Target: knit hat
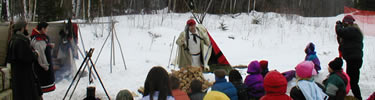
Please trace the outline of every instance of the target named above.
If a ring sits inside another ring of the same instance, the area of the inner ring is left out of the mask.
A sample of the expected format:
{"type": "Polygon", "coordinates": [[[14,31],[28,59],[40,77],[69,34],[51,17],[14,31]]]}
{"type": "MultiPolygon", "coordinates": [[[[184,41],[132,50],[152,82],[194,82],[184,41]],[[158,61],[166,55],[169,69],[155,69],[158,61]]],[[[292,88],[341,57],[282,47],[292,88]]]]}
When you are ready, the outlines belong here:
{"type": "Polygon", "coordinates": [[[13,26],[13,30],[20,30],[25,27],[27,26],[27,22],[24,20],[18,20],[13,26]]]}
{"type": "Polygon", "coordinates": [[[341,58],[337,57],[329,63],[329,67],[333,70],[342,70],[342,68],[343,62],[341,58]]]}
{"type": "Polygon", "coordinates": [[[204,97],[203,100],[230,100],[230,98],[225,94],[221,92],[217,91],[212,91],[208,92],[204,97]]]}
{"type": "Polygon", "coordinates": [[[317,74],[316,70],[314,68],[314,63],[311,61],[304,61],[300,63],[296,66],[295,70],[296,68],[296,73],[298,77],[303,78],[308,78],[312,77],[312,76],[317,74]]]}
{"type": "Polygon", "coordinates": [[[258,61],[255,60],[251,62],[248,66],[247,74],[248,73],[260,73],[261,72],[260,65],[258,61]]]}
{"type": "Polygon", "coordinates": [[[194,19],[190,19],[187,21],[187,25],[192,26],[192,25],[196,25],[196,23],[194,19]]]}
{"type": "Polygon", "coordinates": [[[355,20],[353,16],[351,15],[347,15],[343,18],[342,22],[348,24],[353,24],[353,23],[355,20]]]}
{"type": "Polygon", "coordinates": [[[268,93],[279,93],[283,94],[286,93],[287,89],[287,81],[286,79],[280,72],[276,71],[271,71],[265,76],[264,83],[263,82],[265,90],[268,93]]]}
{"type": "Polygon", "coordinates": [[[261,60],[259,63],[261,67],[262,71],[263,70],[268,68],[268,61],[266,60],[261,60]]]}

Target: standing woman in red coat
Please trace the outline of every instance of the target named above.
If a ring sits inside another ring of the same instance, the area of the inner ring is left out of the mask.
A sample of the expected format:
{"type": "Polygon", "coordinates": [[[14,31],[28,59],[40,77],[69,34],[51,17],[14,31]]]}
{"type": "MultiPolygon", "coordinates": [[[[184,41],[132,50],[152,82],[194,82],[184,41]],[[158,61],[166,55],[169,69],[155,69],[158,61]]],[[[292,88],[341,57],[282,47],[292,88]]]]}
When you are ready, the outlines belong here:
{"type": "Polygon", "coordinates": [[[38,52],[38,57],[35,69],[37,76],[38,76],[42,91],[44,92],[42,93],[50,92],[55,90],[55,80],[53,67],[52,58],[51,53],[52,55],[52,49],[54,46],[54,45],[50,43],[49,38],[47,35],[47,31],[48,23],[44,22],[42,22],[38,24],[36,29],[33,29],[31,37],[32,38],[31,45],[36,52],[38,52]]]}

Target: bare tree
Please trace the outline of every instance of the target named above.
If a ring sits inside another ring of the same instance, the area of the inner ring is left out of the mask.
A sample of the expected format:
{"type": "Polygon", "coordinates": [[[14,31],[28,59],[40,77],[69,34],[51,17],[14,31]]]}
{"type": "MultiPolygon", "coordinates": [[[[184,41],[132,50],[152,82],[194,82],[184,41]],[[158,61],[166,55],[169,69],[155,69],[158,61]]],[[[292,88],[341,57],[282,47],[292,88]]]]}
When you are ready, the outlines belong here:
{"type": "Polygon", "coordinates": [[[235,11],[237,9],[236,5],[237,7],[237,0],[234,0],[234,4],[233,7],[235,11]]]}
{"type": "Polygon", "coordinates": [[[255,10],[256,4],[256,0],[254,0],[253,6],[254,4],[253,9],[254,10],[255,10]]]}
{"type": "Polygon", "coordinates": [[[168,14],[171,10],[171,0],[168,0],[168,14]]]}
{"type": "Polygon", "coordinates": [[[251,0],[249,0],[248,7],[248,13],[250,13],[250,10],[251,0]]]}
{"type": "Polygon", "coordinates": [[[32,20],[35,21],[36,10],[37,0],[34,0],[34,5],[33,3],[34,8],[33,6],[33,11],[32,20]]]}
{"type": "Polygon", "coordinates": [[[81,6],[82,2],[81,4],[82,0],[76,0],[76,3],[75,16],[78,17],[82,14],[80,14],[81,10],[81,6]]]}
{"type": "Polygon", "coordinates": [[[230,10],[229,8],[231,14],[232,12],[233,14],[233,2],[232,4],[233,0],[228,1],[230,2],[230,10]]]}
{"type": "Polygon", "coordinates": [[[177,0],[174,0],[174,5],[173,10],[175,13],[176,10],[177,0]]]}
{"type": "Polygon", "coordinates": [[[22,19],[27,20],[28,19],[27,16],[27,12],[26,8],[27,10],[27,5],[26,0],[22,0],[22,5],[21,6],[23,11],[20,13],[22,14],[21,17],[22,19]]]}
{"type": "Polygon", "coordinates": [[[87,7],[87,18],[90,19],[91,19],[90,16],[91,18],[91,13],[90,15],[91,9],[91,0],[88,0],[87,4],[88,2],[87,7]]]}

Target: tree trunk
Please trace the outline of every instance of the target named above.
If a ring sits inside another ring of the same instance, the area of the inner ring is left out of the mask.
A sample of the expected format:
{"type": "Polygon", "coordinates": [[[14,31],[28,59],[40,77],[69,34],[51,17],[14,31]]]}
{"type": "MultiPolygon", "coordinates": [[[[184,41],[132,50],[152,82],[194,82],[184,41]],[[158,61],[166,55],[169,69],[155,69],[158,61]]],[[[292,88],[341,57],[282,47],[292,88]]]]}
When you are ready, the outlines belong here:
{"type": "Polygon", "coordinates": [[[86,17],[86,9],[85,4],[86,6],[85,1],[86,0],[82,0],[82,18],[85,19],[86,17]]]}
{"type": "Polygon", "coordinates": [[[177,0],[174,0],[174,6],[173,4],[174,8],[173,6],[173,12],[177,12],[176,11],[177,0]]]}
{"type": "Polygon", "coordinates": [[[82,0],[76,0],[76,8],[75,12],[76,10],[75,14],[76,18],[82,18],[79,16],[81,16],[80,12],[81,14],[81,4],[82,0]]]}
{"type": "Polygon", "coordinates": [[[250,13],[250,10],[251,0],[249,0],[248,7],[248,13],[250,13]]]}
{"type": "Polygon", "coordinates": [[[225,11],[225,7],[224,9],[225,1],[227,0],[222,0],[221,7],[221,13],[224,13],[225,11]]]}
{"type": "Polygon", "coordinates": [[[168,14],[171,10],[171,0],[168,0],[168,14]]]}
{"type": "Polygon", "coordinates": [[[235,14],[237,11],[241,11],[242,12],[241,10],[237,10],[236,6],[237,8],[237,0],[234,0],[234,4],[233,7],[235,11],[234,10],[235,14]]]}
{"type": "Polygon", "coordinates": [[[27,19],[26,16],[26,7],[27,9],[26,4],[26,0],[22,0],[21,3],[22,4],[18,6],[21,8],[20,11],[19,16],[20,14],[21,19],[26,20],[27,19]]]}
{"type": "Polygon", "coordinates": [[[9,11],[8,6],[8,0],[2,0],[1,6],[2,5],[1,15],[1,19],[4,21],[8,21],[8,16],[9,14],[8,9],[9,11]]]}
{"type": "Polygon", "coordinates": [[[254,4],[253,9],[254,11],[256,7],[256,0],[254,0],[254,3],[253,6],[254,4]]]}
{"type": "Polygon", "coordinates": [[[87,9],[87,18],[90,19],[92,18],[90,18],[91,16],[90,17],[91,13],[90,15],[91,8],[91,0],[88,0],[88,2],[87,6],[88,4],[87,9]]]}
{"type": "Polygon", "coordinates": [[[34,4],[33,7],[34,5],[33,10],[32,20],[35,21],[36,9],[37,0],[34,0],[34,4]]]}
{"type": "Polygon", "coordinates": [[[31,22],[33,19],[32,20],[33,16],[33,14],[32,16],[33,12],[34,5],[33,2],[34,4],[33,0],[29,0],[28,7],[28,16],[31,22]]]}
{"type": "Polygon", "coordinates": [[[61,0],[60,3],[60,8],[62,8],[64,3],[64,0],[61,0]]]}
{"type": "Polygon", "coordinates": [[[104,16],[103,5],[103,0],[100,0],[100,16],[103,17],[104,16]]]}

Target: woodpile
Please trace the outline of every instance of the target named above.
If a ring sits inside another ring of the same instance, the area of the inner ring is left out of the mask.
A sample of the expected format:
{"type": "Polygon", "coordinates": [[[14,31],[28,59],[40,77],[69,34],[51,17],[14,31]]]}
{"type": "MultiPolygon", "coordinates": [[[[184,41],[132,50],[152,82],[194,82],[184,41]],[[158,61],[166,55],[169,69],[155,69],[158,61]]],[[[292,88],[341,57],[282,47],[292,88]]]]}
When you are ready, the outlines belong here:
{"type": "MultiPolygon", "coordinates": [[[[172,75],[179,79],[180,81],[180,89],[188,93],[189,92],[190,84],[192,81],[196,79],[202,82],[202,91],[206,90],[213,85],[213,82],[210,82],[204,79],[202,71],[202,69],[198,67],[190,67],[186,68],[182,68],[178,71],[174,70],[171,71],[173,72],[169,75],[172,75]]],[[[137,91],[142,94],[144,93],[144,87],[140,87],[137,91]]]]}
{"type": "Polygon", "coordinates": [[[198,67],[190,67],[186,68],[183,68],[178,71],[174,70],[172,70],[172,75],[176,77],[180,80],[180,88],[182,91],[189,92],[190,84],[192,81],[196,79],[202,82],[202,89],[205,90],[213,85],[213,82],[210,82],[204,79],[202,71],[202,69],[198,67]]]}

